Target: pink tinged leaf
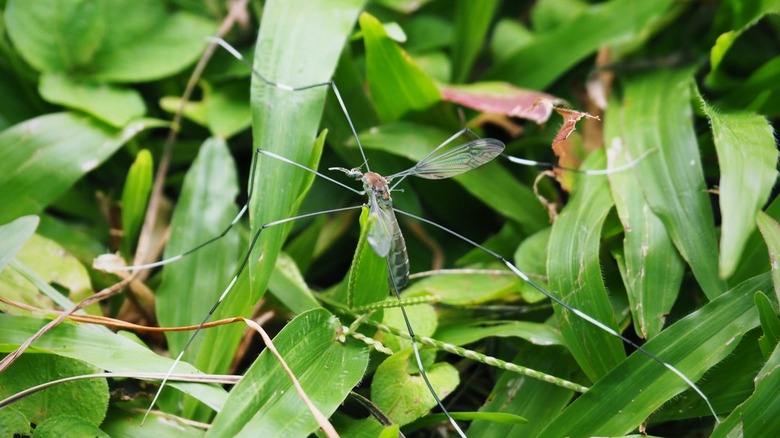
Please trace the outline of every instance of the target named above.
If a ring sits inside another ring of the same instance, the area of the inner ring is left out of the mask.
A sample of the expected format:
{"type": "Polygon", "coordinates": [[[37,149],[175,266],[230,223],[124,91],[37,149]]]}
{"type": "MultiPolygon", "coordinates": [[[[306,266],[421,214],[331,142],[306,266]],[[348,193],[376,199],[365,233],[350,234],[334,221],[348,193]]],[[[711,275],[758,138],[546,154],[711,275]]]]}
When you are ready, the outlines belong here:
{"type": "Polygon", "coordinates": [[[502,82],[484,82],[468,85],[440,85],[440,91],[444,100],[458,104],[478,111],[503,114],[509,116],[530,120],[538,124],[544,123],[548,120],[555,105],[566,104],[564,100],[545,93],[521,88],[502,82]]]}

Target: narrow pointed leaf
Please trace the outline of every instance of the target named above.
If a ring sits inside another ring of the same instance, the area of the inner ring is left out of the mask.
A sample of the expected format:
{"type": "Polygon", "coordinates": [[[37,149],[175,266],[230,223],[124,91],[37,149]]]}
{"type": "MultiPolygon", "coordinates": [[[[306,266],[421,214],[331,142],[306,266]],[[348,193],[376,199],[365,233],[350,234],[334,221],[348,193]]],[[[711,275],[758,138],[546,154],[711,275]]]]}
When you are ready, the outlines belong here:
{"type": "Polygon", "coordinates": [[[642,161],[637,164],[634,171],[647,203],[663,223],[678,250],[690,266],[698,282],[708,298],[713,299],[725,290],[726,284],[719,278],[716,254],[718,250],[715,235],[714,221],[706,189],[698,146],[691,119],[690,88],[692,76],[690,70],[662,70],[636,78],[628,84],[623,104],[623,129],[627,147],[633,158],[649,153],[642,161]]]}
{"type": "MultiPolygon", "coordinates": [[[[319,1],[283,1],[269,2],[264,9],[254,60],[254,68],[269,80],[295,87],[301,87],[326,82],[332,77],[339,55],[363,5],[363,0],[347,0],[319,1]]],[[[331,93],[326,86],[295,92],[270,86],[253,76],[251,91],[253,142],[255,148],[264,148],[311,168],[317,168],[324,138],[315,141],[323,110],[325,95],[331,93]]],[[[306,186],[311,183],[313,175],[295,167],[264,156],[256,156],[254,181],[250,181],[252,196],[249,209],[253,236],[261,225],[295,215],[306,186]]],[[[249,264],[252,281],[253,296],[259,297],[265,290],[276,258],[290,224],[271,228],[263,232],[254,253],[257,258],[262,254],[263,264],[249,264]]]]}
{"type": "Polygon", "coordinates": [[[722,220],[720,243],[720,278],[728,278],[735,270],[748,238],[755,228],[756,216],[767,200],[777,178],[776,166],[778,159],[773,128],[763,116],[745,113],[734,113],[722,114],[702,99],[702,106],[710,120],[715,145],[721,170],[719,186],[719,197],[722,220]]]}
{"type": "MultiPolygon", "coordinates": [[[[641,187],[633,171],[611,173],[608,178],[616,209],[624,229],[623,250],[618,262],[621,267],[621,273],[628,297],[635,331],[640,338],[649,339],[658,334],[664,325],[666,316],[670,311],[678,295],[684,272],[684,264],[662,222],[651,209],[641,192],[641,187]]],[[[607,154],[610,169],[633,161],[627,146],[627,141],[620,126],[623,114],[620,106],[616,103],[609,106],[606,116],[605,142],[609,147],[607,154]]]]}
{"type": "MultiPolygon", "coordinates": [[[[581,177],[581,183],[553,226],[550,239],[547,268],[550,281],[550,291],[568,304],[591,316],[609,327],[616,329],[615,317],[604,286],[599,259],[599,250],[602,225],[613,204],[606,178],[593,178],[581,177]]],[[[594,381],[604,375],[625,357],[621,341],[608,333],[559,306],[554,307],[562,333],[570,350],[589,378],[594,381]]],[[[591,168],[604,168],[605,164],[603,153],[595,152],[585,164],[591,168]]]]}

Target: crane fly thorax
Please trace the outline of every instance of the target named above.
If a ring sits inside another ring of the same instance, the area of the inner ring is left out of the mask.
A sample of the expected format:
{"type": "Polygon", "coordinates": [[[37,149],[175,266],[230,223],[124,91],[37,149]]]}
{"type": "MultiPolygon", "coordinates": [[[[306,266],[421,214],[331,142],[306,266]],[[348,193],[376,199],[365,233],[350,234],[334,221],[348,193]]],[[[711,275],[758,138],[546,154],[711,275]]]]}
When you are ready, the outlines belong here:
{"type": "Polygon", "coordinates": [[[382,176],[377,173],[371,171],[364,173],[362,179],[365,191],[368,192],[374,193],[378,199],[385,201],[390,201],[390,189],[387,180],[382,176]]]}

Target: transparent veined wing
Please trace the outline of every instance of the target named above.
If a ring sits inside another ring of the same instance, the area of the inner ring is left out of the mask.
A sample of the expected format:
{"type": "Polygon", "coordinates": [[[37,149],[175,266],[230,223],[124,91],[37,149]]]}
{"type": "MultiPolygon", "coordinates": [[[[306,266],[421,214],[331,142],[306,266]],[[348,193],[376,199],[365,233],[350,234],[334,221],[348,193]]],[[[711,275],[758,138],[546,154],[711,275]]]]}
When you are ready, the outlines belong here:
{"type": "Polygon", "coordinates": [[[428,179],[442,179],[452,177],[468,171],[487,163],[495,158],[503,151],[505,146],[500,140],[488,138],[471,141],[440,153],[434,153],[424,158],[414,166],[406,170],[387,177],[388,181],[398,178],[412,175],[428,179]]]}
{"type": "Polygon", "coordinates": [[[376,253],[382,257],[386,257],[389,253],[393,237],[393,225],[395,218],[392,209],[381,208],[373,192],[369,197],[370,206],[368,240],[370,245],[376,253]]]}

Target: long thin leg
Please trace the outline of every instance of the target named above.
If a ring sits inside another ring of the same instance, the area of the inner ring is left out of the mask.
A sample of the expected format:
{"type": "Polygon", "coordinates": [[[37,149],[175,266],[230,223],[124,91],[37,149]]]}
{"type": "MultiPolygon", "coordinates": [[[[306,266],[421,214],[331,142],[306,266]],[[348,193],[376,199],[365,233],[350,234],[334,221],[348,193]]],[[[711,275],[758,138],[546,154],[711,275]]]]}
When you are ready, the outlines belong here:
{"type": "Polygon", "coordinates": [[[418,220],[433,226],[468,243],[494,257],[505,265],[520,278],[556,303],[575,314],[584,320],[598,327],[613,336],[617,337],[627,344],[635,348],[653,360],[664,366],[678,376],[705,401],[717,423],[720,423],[716,412],[709,399],[692,380],[674,366],[645,349],[639,345],[603,323],[581,311],[571,306],[553,295],[531,279],[501,255],[445,227],[434,222],[410,213],[405,212],[394,208],[395,212],[418,220]]]}
{"type": "Polygon", "coordinates": [[[186,251],[168,258],[156,262],[139,265],[111,267],[110,269],[116,271],[134,271],[153,268],[169,264],[185,257],[197,251],[222,238],[235,226],[248,209],[252,194],[253,183],[255,175],[255,167],[258,155],[265,155],[295,166],[314,174],[357,194],[362,195],[362,192],[355,189],[326,175],[295,162],[272,152],[257,148],[255,154],[250,171],[250,188],[248,194],[246,203],[242,206],[241,210],[226,228],[221,233],[186,251]]]}
{"type": "MultiPolygon", "coordinates": [[[[403,315],[407,330],[410,336],[415,356],[420,373],[429,390],[436,402],[460,436],[466,438],[465,434],[440,400],[428,378],[423,365],[419,351],[416,338],[409,319],[404,307],[400,305],[400,309],[403,315]]],[[[393,270],[388,259],[387,261],[389,277],[390,277],[390,286],[398,300],[401,301],[401,297],[397,287],[396,286],[396,281],[393,275],[393,270]]]]}
{"type": "Polygon", "coordinates": [[[362,206],[352,206],[304,214],[267,223],[261,226],[254,235],[251,240],[249,247],[244,256],[234,276],[215,303],[190,337],[182,350],[177,356],[174,362],[168,370],[159,387],[152,402],[147,410],[143,421],[145,421],[152,408],[158,399],[165,385],[186,351],[204,326],[213,315],[219,306],[225,299],[248,264],[252,252],[259,238],[262,231],[268,228],[304,218],[362,208],[362,206]]]}
{"type": "Polygon", "coordinates": [[[339,91],[336,85],[332,80],[326,82],[296,87],[272,81],[266,78],[259,72],[234,48],[224,40],[218,37],[209,37],[208,41],[217,43],[243,63],[248,66],[256,77],[268,85],[284,90],[291,91],[302,91],[315,88],[324,87],[330,87],[333,91],[346,118],[353,135],[357,142],[366,169],[370,171],[367,158],[353,123],[339,91]]]}
{"type": "Polygon", "coordinates": [[[607,169],[581,170],[558,165],[553,163],[543,162],[515,157],[505,154],[500,154],[505,158],[514,163],[526,166],[538,167],[548,169],[556,169],[564,171],[588,175],[601,176],[622,172],[630,169],[634,167],[645,158],[656,151],[656,149],[651,149],[646,151],[637,158],[620,166],[607,169]]]}

